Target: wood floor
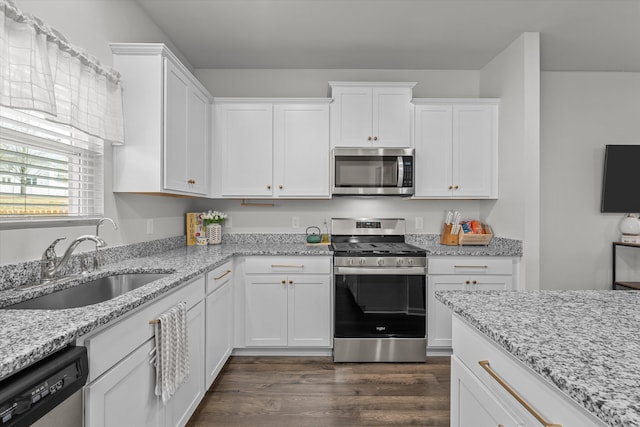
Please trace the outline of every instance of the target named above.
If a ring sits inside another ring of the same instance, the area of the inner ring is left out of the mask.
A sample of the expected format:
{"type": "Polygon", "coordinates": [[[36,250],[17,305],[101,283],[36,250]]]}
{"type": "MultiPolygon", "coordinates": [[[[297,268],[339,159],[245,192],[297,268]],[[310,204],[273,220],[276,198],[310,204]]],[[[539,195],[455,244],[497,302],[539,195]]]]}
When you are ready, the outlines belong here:
{"type": "Polygon", "coordinates": [[[331,357],[231,357],[222,373],[210,389],[186,427],[225,426],[277,426],[281,427],[292,426],[449,426],[450,359],[446,357],[429,357],[427,363],[344,363],[334,364],[331,357]]]}

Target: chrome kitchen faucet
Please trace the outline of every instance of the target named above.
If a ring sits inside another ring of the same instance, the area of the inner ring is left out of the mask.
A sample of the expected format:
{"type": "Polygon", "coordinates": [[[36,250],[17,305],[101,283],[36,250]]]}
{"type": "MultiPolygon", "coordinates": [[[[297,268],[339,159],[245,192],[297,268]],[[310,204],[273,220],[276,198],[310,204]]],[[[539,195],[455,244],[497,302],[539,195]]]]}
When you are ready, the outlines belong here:
{"type": "MultiPolygon", "coordinates": [[[[111,222],[114,227],[115,230],[119,230],[117,225],[114,221],[113,219],[106,217],[99,219],[96,226],[96,237],[100,238],[99,237],[99,230],[101,225],[106,221],[107,221],[111,222]]],[[[96,247],[95,254],[93,264],[93,269],[94,271],[99,269],[101,264],[100,262],[99,253],[99,247],[97,244],[96,247]]]]}
{"type": "Polygon", "coordinates": [[[69,246],[60,260],[58,260],[55,250],[55,247],[58,242],[66,239],[65,237],[54,240],[47,248],[44,252],[41,259],[41,283],[48,282],[58,277],[61,271],[66,265],[72,253],[79,244],[84,241],[89,240],[93,241],[96,245],[96,249],[98,248],[107,246],[107,244],[104,240],[97,236],[91,235],[83,235],[74,239],[69,246]]]}

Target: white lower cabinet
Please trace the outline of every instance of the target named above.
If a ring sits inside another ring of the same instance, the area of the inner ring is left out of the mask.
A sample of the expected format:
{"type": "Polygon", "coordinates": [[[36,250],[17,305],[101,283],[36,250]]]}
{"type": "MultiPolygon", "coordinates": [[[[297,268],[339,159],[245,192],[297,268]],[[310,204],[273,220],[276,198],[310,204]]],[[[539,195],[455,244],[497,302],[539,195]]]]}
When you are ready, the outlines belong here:
{"type": "Polygon", "coordinates": [[[451,410],[451,427],[480,426],[492,427],[496,426],[509,427],[524,426],[515,419],[491,393],[455,355],[451,357],[451,401],[457,404],[451,410]]]}
{"type": "Polygon", "coordinates": [[[233,348],[233,273],[232,262],[229,262],[207,274],[206,321],[206,349],[205,364],[206,376],[205,385],[207,390],[214,381],[228,359],[233,348]]]}
{"type": "Polygon", "coordinates": [[[427,327],[427,347],[435,350],[442,349],[450,349],[452,344],[451,319],[451,310],[435,299],[435,291],[472,290],[509,290],[513,289],[514,262],[512,258],[480,257],[442,257],[442,258],[428,258],[427,303],[428,314],[427,327]]]}
{"type": "Polygon", "coordinates": [[[155,427],[164,425],[164,408],[161,401],[155,394],[155,369],[150,360],[152,351],[155,345],[153,337],[97,380],[85,387],[85,398],[84,402],[85,414],[85,426],[97,427],[108,426],[121,427],[126,426],[155,427]]]}
{"type": "Polygon", "coordinates": [[[205,280],[202,275],[166,296],[145,306],[105,329],[85,338],[82,344],[87,347],[90,367],[89,383],[84,387],[84,427],[184,426],[204,395],[204,326],[205,308],[204,304],[205,280]],[[152,360],[155,343],[153,326],[148,322],[181,301],[186,302],[188,307],[188,338],[190,362],[190,376],[166,404],[155,393],[155,370],[152,360]]]}
{"type": "Polygon", "coordinates": [[[329,257],[284,258],[266,257],[253,257],[246,260],[244,297],[245,301],[245,346],[250,347],[331,347],[331,270],[329,257]]]}
{"type": "Polygon", "coordinates": [[[453,355],[451,359],[451,427],[507,427],[516,426],[523,427],[543,425],[573,427],[602,427],[606,425],[573,400],[501,347],[456,315],[453,316],[453,355]]]}

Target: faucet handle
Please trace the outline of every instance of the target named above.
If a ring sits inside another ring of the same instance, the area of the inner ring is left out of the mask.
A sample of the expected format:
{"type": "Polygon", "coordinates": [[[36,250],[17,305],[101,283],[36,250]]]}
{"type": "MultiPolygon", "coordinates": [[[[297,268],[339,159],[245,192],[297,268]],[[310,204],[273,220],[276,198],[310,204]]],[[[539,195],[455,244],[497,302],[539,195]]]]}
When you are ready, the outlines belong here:
{"type": "Polygon", "coordinates": [[[43,259],[48,259],[46,260],[54,259],[56,258],[55,247],[57,244],[59,242],[66,239],[66,237],[60,237],[62,238],[58,238],[51,243],[45,250],[43,254],[43,259]]]}

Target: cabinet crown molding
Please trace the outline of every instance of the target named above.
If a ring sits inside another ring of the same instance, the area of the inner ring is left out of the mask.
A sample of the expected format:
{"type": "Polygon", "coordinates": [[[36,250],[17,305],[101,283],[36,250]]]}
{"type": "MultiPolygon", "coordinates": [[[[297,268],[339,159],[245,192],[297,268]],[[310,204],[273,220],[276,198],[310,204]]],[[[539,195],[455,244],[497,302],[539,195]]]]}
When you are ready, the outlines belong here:
{"type": "Polygon", "coordinates": [[[258,103],[271,104],[330,104],[334,100],[331,98],[261,98],[239,97],[213,97],[213,104],[235,103],[233,104],[241,103],[254,104],[258,103]]]}
{"type": "Polygon", "coordinates": [[[340,87],[344,86],[351,87],[357,86],[370,87],[401,87],[412,88],[416,86],[417,82],[371,82],[349,81],[329,81],[329,86],[333,88],[334,87],[340,87]]]}
{"type": "Polygon", "coordinates": [[[500,104],[500,98],[414,98],[410,101],[414,104],[432,104],[436,103],[449,104],[463,104],[468,103],[479,104],[483,103],[490,104],[500,104]]]}

